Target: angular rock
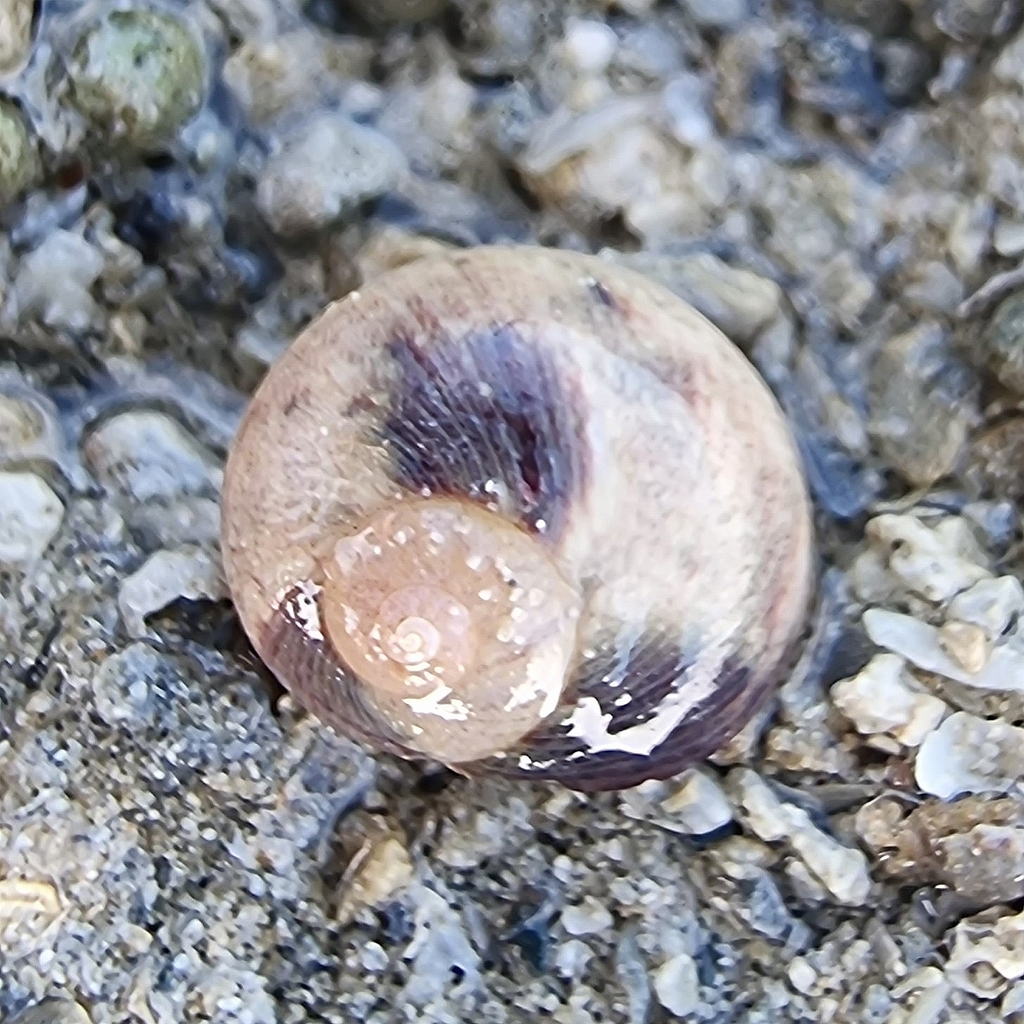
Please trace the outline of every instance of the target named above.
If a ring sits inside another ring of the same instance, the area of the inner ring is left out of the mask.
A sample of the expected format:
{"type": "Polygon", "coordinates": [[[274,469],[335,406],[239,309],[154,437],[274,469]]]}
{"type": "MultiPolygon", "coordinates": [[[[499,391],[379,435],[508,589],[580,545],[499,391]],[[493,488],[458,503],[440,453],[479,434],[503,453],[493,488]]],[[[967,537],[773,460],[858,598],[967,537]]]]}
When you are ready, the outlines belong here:
{"type": "Polygon", "coordinates": [[[681,786],[661,801],[660,806],[666,817],[658,821],[666,827],[691,835],[704,835],[714,832],[728,824],[733,818],[733,809],[723,790],[711,776],[699,770],[692,770],[684,774],[681,786]]]}
{"type": "Polygon", "coordinates": [[[992,575],[984,565],[985,557],[965,520],[958,517],[947,517],[931,528],[912,514],[901,515],[885,514],[871,520],[866,527],[866,536],[887,554],[890,569],[907,588],[934,603],[941,604],[978,582],[992,575]]]}
{"type": "Polygon", "coordinates": [[[836,902],[848,906],[862,906],[869,898],[871,883],[866,859],[861,851],[841,844],[815,826],[806,810],[779,799],[757,773],[748,769],[737,769],[730,778],[734,781],[746,823],[757,836],[766,842],[786,842],[806,867],[836,902]]]}
{"type": "Polygon", "coordinates": [[[180,598],[219,600],[227,594],[220,567],[203,549],[191,545],[177,549],[156,552],[134,573],[123,580],[118,597],[118,606],[129,636],[142,637],[149,634],[145,619],[180,598]]]}
{"type": "Polygon", "coordinates": [[[937,726],[948,710],[943,701],[929,693],[908,675],[904,660],[888,653],[875,656],[856,676],[837,682],[831,689],[831,699],[838,709],[853,722],[859,733],[867,735],[887,733],[906,746],[918,746],[937,726]]]}

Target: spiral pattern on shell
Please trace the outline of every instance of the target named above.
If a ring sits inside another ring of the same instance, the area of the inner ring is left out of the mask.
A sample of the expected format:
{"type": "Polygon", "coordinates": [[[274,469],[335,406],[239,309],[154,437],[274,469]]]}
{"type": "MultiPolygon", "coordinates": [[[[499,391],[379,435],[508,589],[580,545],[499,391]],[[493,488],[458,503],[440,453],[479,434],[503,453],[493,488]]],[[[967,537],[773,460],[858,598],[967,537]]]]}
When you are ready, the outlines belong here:
{"type": "Polygon", "coordinates": [[[223,535],[226,572],[243,625],[261,657],[298,699],[325,722],[377,750],[439,760],[457,769],[552,779],[582,790],[621,788],[675,773],[711,754],[740,729],[784,674],[804,626],[812,590],[812,528],[809,502],[789,429],[769,390],[739,351],[694,309],[647,279],[591,256],[531,248],[485,247],[421,260],[377,279],[334,305],[302,333],[265,379],[251,403],[230,455],[224,490],[223,535]]]}

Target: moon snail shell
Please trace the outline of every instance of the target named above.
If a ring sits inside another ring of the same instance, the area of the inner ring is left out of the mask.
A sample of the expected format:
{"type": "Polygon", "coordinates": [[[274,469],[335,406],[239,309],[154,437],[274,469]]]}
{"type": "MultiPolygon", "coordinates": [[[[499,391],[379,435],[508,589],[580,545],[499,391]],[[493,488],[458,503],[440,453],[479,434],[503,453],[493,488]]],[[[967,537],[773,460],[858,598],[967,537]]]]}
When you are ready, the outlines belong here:
{"type": "Polygon", "coordinates": [[[244,627],[260,656],[298,700],[323,721],[377,751],[441,761],[457,770],[558,780],[577,790],[606,790],[669,776],[710,755],[743,726],[787,670],[805,625],[813,587],[811,511],[794,443],[771,392],[738,350],[695,310],[655,283],[594,257],[535,248],[483,247],[424,259],[384,275],[325,310],[270,370],[251,403],[228,459],[223,502],[223,546],[228,580],[244,627]]]}

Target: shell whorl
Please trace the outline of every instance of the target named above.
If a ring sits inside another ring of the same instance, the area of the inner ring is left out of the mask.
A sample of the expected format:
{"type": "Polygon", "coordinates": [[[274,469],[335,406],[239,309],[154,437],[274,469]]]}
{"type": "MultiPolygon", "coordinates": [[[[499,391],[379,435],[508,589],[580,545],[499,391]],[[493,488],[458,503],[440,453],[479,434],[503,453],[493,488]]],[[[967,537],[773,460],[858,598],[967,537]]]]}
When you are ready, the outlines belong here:
{"type": "Polygon", "coordinates": [[[558,779],[580,789],[616,788],[671,774],[711,753],[740,728],[777,680],[803,627],[810,595],[812,534],[808,499],[789,431],[768,389],[739,352],[699,314],[654,283],[591,257],[534,249],[484,248],[421,261],[390,273],[332,307],[293,344],[255,395],[230,457],[224,496],[224,561],[244,626],[269,667],[320,718],[380,750],[437,758],[456,767],[558,779]],[[498,602],[481,599],[501,582],[505,590],[498,602]],[[479,556],[493,578],[479,587],[479,556]]]}
{"type": "Polygon", "coordinates": [[[449,763],[482,758],[514,744],[553,713],[560,699],[573,652],[581,602],[544,550],[513,523],[476,503],[439,498],[402,502],[382,512],[356,535],[340,539],[326,565],[321,615],[332,646],[342,662],[370,689],[376,710],[420,752],[449,763]]]}

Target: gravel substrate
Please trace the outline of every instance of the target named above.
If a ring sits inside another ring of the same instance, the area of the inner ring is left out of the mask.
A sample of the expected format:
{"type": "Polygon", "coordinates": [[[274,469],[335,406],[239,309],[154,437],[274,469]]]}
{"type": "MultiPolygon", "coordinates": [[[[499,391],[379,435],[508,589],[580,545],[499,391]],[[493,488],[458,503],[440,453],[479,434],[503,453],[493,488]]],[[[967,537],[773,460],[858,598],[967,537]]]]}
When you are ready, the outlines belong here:
{"type": "Polygon", "coordinates": [[[318,0],[193,0],[161,3],[0,0],[0,1018],[7,1024],[414,1022],[957,1024],[1024,1020],[1024,560],[1019,506],[1024,494],[1024,14],[1019,0],[318,0]],[[250,391],[293,337],[324,307],[382,271],[444,248],[502,241],[585,250],[649,274],[698,307],[742,347],[772,386],[795,429],[814,496],[823,569],[813,653],[768,709],[706,767],[625,792],[586,797],[555,786],[469,781],[442,769],[367,756],[302,712],[256,664],[227,599],[217,538],[224,458],[250,391]]]}

